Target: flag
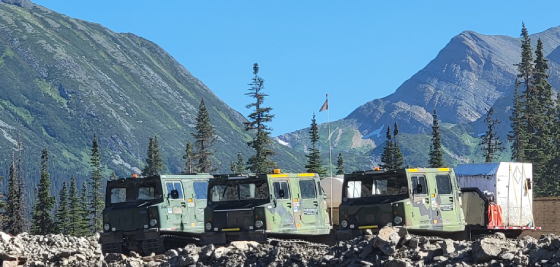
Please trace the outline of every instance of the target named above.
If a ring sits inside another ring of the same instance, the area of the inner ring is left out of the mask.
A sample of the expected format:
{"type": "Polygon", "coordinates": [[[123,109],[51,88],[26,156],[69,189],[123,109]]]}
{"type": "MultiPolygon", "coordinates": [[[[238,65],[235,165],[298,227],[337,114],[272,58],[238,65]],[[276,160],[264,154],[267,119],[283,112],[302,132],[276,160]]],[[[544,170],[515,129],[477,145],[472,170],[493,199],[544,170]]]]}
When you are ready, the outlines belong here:
{"type": "Polygon", "coordinates": [[[328,99],[327,99],[320,109],[319,112],[326,110],[328,110],[328,99]]]}

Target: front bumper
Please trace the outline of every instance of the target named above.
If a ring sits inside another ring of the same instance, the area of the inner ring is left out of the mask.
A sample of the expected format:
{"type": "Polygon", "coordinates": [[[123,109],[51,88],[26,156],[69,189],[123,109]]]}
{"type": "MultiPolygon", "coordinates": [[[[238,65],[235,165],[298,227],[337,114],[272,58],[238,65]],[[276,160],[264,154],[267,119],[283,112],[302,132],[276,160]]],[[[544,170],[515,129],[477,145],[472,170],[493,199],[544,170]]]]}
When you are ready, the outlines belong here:
{"type": "Polygon", "coordinates": [[[263,230],[249,230],[251,231],[227,232],[206,232],[202,233],[200,241],[203,245],[210,244],[224,244],[228,241],[234,240],[247,241],[266,242],[267,238],[267,233],[263,230]]]}
{"type": "Polygon", "coordinates": [[[160,231],[156,228],[152,228],[150,229],[140,229],[133,231],[125,231],[105,232],[100,234],[99,244],[106,244],[121,243],[125,242],[125,239],[131,239],[139,241],[144,240],[149,240],[156,239],[160,237],[160,231]]]}

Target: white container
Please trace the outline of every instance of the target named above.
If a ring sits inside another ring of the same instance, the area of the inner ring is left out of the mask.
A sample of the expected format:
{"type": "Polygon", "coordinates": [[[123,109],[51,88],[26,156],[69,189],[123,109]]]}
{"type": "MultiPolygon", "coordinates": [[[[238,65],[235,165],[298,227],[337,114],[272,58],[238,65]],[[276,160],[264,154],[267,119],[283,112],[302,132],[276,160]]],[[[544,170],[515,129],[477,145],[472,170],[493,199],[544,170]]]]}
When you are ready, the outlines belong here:
{"type": "Polygon", "coordinates": [[[502,210],[502,218],[503,226],[533,226],[533,214],[532,207],[533,195],[532,191],[533,175],[531,163],[506,162],[501,162],[497,163],[463,164],[458,164],[454,171],[460,188],[477,187],[484,195],[494,195],[493,202],[500,206],[502,210]]]}
{"type": "Polygon", "coordinates": [[[333,207],[338,208],[341,203],[342,197],[341,198],[343,178],[342,176],[340,177],[328,177],[324,178],[320,181],[321,185],[327,196],[326,200],[328,208],[333,207]],[[331,184],[332,186],[332,197],[331,194],[331,184]],[[332,198],[332,203],[331,200],[331,196],[332,198]]]}

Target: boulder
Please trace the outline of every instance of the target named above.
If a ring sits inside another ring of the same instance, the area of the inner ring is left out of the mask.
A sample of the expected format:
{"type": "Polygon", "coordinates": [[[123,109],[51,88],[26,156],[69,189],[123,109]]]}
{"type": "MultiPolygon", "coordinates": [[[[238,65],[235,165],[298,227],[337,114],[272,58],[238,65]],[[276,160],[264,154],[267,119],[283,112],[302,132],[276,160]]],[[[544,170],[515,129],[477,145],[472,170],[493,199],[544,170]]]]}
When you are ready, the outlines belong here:
{"type": "Polygon", "coordinates": [[[407,234],[406,228],[402,228],[386,226],[379,230],[377,235],[373,241],[373,247],[380,249],[385,255],[392,255],[394,252],[396,247],[400,242],[407,234]]]}
{"type": "Polygon", "coordinates": [[[472,254],[473,260],[477,263],[483,263],[488,262],[497,258],[500,253],[502,252],[503,242],[500,240],[488,238],[483,239],[472,243],[472,254]]]}

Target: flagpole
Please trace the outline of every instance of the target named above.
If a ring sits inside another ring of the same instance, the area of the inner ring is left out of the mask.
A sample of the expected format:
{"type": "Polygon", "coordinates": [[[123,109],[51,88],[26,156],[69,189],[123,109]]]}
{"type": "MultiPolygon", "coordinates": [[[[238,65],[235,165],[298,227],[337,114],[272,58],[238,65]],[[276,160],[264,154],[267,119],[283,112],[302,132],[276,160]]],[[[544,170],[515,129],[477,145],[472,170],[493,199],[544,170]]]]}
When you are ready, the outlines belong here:
{"type": "MultiPolygon", "coordinates": [[[[329,149],[329,159],[330,175],[331,179],[330,184],[330,202],[331,210],[330,208],[331,218],[331,226],[334,226],[333,217],[333,193],[332,195],[333,188],[332,181],[333,183],[332,166],[332,162],[331,143],[331,138],[330,119],[330,112],[329,108],[327,108],[328,120],[328,129],[329,149]]],[[[326,100],[328,104],[328,94],[326,94],[326,100]]]]}

